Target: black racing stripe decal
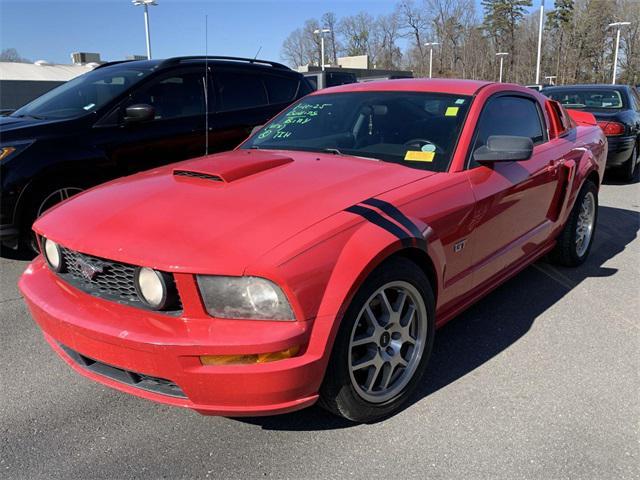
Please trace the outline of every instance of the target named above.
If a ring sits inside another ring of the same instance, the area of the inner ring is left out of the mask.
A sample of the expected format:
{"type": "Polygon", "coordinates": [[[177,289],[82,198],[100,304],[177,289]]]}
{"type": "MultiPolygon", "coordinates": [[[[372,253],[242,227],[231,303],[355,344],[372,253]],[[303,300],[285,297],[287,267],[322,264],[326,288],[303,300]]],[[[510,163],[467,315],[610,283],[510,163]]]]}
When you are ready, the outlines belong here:
{"type": "Polygon", "coordinates": [[[423,238],[422,232],[420,230],[410,219],[395,206],[385,201],[374,198],[370,198],[361,202],[361,203],[376,207],[395,220],[410,231],[415,238],[423,238]]]}
{"type": "Polygon", "coordinates": [[[387,231],[400,239],[406,245],[411,245],[411,237],[402,229],[392,222],[385,218],[377,212],[368,208],[357,205],[355,205],[345,209],[345,211],[356,214],[361,216],[370,222],[387,231]]]}

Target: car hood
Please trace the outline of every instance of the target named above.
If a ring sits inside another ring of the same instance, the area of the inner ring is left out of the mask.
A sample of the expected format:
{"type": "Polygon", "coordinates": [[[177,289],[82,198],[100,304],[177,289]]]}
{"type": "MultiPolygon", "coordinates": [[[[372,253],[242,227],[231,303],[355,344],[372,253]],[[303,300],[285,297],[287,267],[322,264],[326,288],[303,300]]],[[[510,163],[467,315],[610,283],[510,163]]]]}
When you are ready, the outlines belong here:
{"type": "Polygon", "coordinates": [[[69,248],[104,258],[166,270],[200,273],[242,274],[245,267],[281,243],[307,228],[365,199],[433,174],[429,172],[384,162],[348,156],[292,151],[238,150],[182,162],[121,179],[94,188],[54,208],[36,222],[34,230],[69,248]]]}
{"type": "Polygon", "coordinates": [[[81,125],[82,118],[70,119],[39,119],[27,116],[22,117],[6,116],[0,116],[0,132],[2,136],[1,140],[3,144],[9,142],[35,138],[44,135],[63,133],[67,133],[76,129],[81,125]]]}

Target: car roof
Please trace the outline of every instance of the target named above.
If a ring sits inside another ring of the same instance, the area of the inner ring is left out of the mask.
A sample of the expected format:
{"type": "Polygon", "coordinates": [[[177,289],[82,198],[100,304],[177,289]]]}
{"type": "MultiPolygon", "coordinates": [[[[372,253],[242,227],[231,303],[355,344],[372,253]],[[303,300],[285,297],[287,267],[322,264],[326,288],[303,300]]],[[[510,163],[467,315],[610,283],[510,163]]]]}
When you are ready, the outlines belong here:
{"type": "Polygon", "coordinates": [[[629,88],[629,86],[621,84],[570,84],[568,85],[559,85],[544,87],[542,91],[567,90],[620,90],[624,89],[625,90],[629,88]]]}
{"type": "Polygon", "coordinates": [[[160,69],[184,65],[191,65],[195,64],[202,65],[206,64],[213,65],[224,65],[243,68],[262,69],[280,73],[299,74],[285,65],[275,62],[264,60],[239,57],[217,56],[185,56],[181,57],[174,57],[166,59],[138,60],[128,60],[109,62],[101,65],[96,68],[119,68],[123,66],[136,67],[146,69],[153,68],[160,69]]]}
{"type": "Polygon", "coordinates": [[[332,87],[315,92],[314,94],[372,91],[406,91],[421,92],[448,93],[460,95],[473,95],[481,88],[492,83],[484,81],[452,79],[397,79],[357,83],[348,84],[332,87]]]}

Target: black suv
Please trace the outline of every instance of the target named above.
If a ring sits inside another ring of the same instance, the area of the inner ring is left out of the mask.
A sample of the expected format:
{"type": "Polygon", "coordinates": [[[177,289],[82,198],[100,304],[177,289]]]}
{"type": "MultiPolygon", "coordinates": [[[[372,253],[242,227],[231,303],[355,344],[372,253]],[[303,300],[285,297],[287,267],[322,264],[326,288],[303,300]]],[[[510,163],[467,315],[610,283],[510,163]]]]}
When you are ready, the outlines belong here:
{"type": "Polygon", "coordinates": [[[46,209],[80,191],[109,179],[180,160],[234,148],[249,135],[254,127],[262,124],[292,102],[313,90],[302,75],[279,63],[232,57],[177,57],[172,59],[116,62],[105,64],[52,90],[6,117],[0,117],[0,162],[1,192],[0,241],[9,247],[32,246],[31,223],[46,209]],[[208,143],[205,134],[206,127],[209,131],[208,143]]]}

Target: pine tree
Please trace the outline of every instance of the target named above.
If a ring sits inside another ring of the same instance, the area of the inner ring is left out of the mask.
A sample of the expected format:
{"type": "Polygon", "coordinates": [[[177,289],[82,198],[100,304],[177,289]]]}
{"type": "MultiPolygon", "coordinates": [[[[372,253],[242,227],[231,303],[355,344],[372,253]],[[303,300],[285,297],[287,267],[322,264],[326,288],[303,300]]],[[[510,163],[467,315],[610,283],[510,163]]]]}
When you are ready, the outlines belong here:
{"type": "Polygon", "coordinates": [[[484,21],[483,25],[485,29],[493,39],[497,49],[509,52],[509,64],[510,68],[507,75],[511,76],[513,72],[513,68],[517,52],[515,51],[516,43],[516,31],[519,24],[523,19],[527,12],[526,8],[532,6],[532,0],[482,0],[482,4],[484,11],[484,21]]]}

